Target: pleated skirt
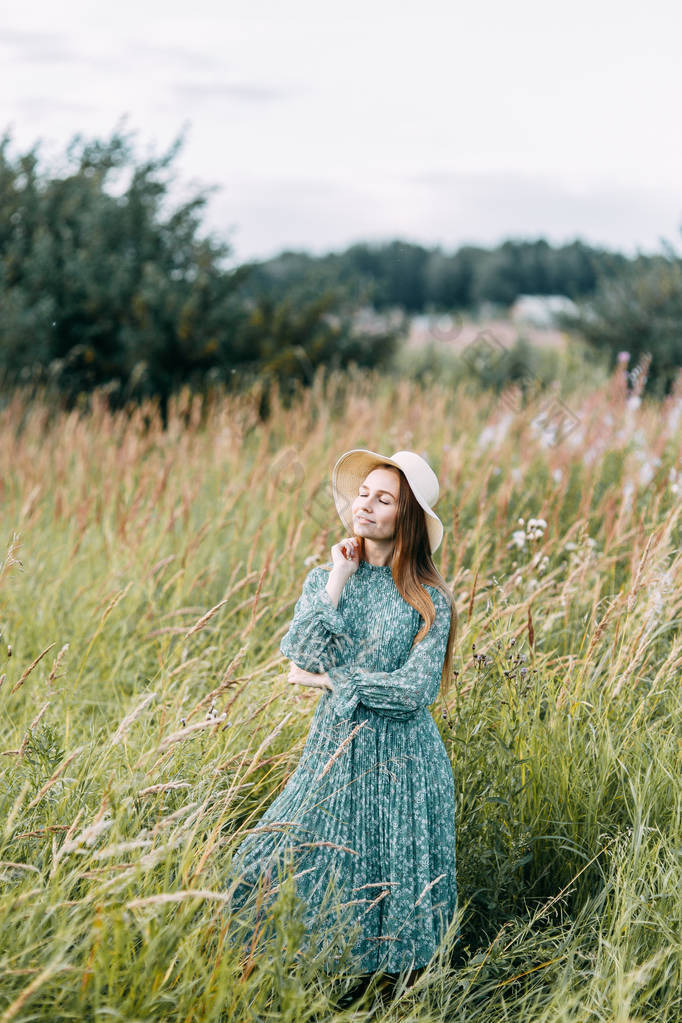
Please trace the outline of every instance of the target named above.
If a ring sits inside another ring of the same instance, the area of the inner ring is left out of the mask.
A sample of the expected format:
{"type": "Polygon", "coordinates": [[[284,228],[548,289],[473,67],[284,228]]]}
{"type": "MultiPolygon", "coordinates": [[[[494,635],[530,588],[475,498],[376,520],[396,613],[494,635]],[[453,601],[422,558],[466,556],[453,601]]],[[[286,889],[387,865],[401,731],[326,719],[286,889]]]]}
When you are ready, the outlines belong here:
{"type": "Polygon", "coordinates": [[[407,720],[394,719],[358,705],[351,717],[341,718],[331,709],[325,692],[317,704],[299,763],[276,798],[235,850],[229,867],[233,887],[232,908],[243,907],[259,887],[266,907],[276,895],[282,865],[291,862],[309,936],[345,932],[352,971],[360,974],[381,971],[394,973],[428,964],[452,923],[454,941],[460,936],[454,920],[457,906],[454,779],[448,756],[436,724],[426,707],[407,720]]]}

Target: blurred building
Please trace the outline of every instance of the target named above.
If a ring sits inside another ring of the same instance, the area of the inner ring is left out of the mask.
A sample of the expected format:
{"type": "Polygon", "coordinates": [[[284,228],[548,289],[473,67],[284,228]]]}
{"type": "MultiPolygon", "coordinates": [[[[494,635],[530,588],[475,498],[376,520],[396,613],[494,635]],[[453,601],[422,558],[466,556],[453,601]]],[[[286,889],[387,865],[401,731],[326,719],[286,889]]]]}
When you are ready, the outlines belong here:
{"type": "Polygon", "coordinates": [[[578,307],[569,297],[562,295],[519,295],[510,308],[510,317],[515,324],[527,324],[538,327],[549,327],[558,326],[557,319],[557,314],[566,312],[572,314],[578,314],[578,307]]]}

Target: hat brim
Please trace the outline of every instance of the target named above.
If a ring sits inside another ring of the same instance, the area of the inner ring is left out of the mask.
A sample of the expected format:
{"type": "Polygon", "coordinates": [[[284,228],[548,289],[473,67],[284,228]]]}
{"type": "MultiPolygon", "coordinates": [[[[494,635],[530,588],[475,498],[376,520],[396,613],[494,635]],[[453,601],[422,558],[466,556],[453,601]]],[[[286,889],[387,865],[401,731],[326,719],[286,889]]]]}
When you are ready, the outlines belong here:
{"type": "MultiPolygon", "coordinates": [[[[332,492],[337,511],[345,527],[351,535],[355,532],[351,511],[352,505],[361,484],[371,469],[379,462],[388,464],[404,471],[401,465],[388,456],[366,449],[351,449],[339,457],[332,470],[332,492]]],[[[443,525],[440,519],[417,490],[411,486],[412,493],[426,514],[426,524],[432,554],[440,545],[443,534],[443,525]]]]}

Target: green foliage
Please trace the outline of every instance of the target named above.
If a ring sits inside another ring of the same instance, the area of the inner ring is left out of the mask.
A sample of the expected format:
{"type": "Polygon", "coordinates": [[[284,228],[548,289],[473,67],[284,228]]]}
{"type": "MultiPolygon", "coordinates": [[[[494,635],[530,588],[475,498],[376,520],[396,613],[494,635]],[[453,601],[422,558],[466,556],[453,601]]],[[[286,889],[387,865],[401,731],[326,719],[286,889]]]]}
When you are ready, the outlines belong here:
{"type": "Polygon", "coordinates": [[[66,170],[44,174],[39,166],[37,147],[12,161],[8,154],[9,138],[6,134],[0,147],[0,299],[3,311],[0,327],[0,364],[8,376],[26,377],[37,365],[68,394],[105,384],[138,395],[168,392],[177,382],[213,366],[227,327],[240,318],[234,294],[243,273],[221,270],[221,261],[229,254],[226,245],[198,235],[206,194],[198,194],[168,213],[164,208],[172,178],[166,176],[182,142],[178,139],[162,157],[136,161],[130,138],[116,132],[108,142],[85,142],[77,136],[70,145],[66,170]]]}
{"type": "Polygon", "coordinates": [[[564,294],[574,298],[593,294],[600,273],[606,277],[616,275],[627,263],[626,257],[590,247],[577,240],[567,245],[555,248],[542,239],[535,241],[509,240],[493,250],[466,244],[450,254],[437,247],[431,249],[397,240],[381,244],[357,243],[341,252],[314,257],[303,253],[287,252],[256,264],[246,288],[280,299],[289,292],[305,296],[321,286],[337,286],[354,305],[370,304],[380,310],[400,307],[411,313],[440,310],[472,310],[484,303],[506,306],[520,294],[564,294]]]}
{"type": "Polygon", "coordinates": [[[229,245],[200,232],[208,189],[172,207],[173,163],[183,142],[180,137],[159,157],[137,158],[131,137],[117,130],[108,141],[85,141],[77,135],[68,148],[65,169],[42,169],[37,147],[12,159],[8,134],[0,142],[0,377],[7,384],[23,382],[49,386],[72,401],[82,392],[104,387],[112,406],[158,394],[163,401],[182,384],[244,383],[259,371],[282,382],[310,382],[318,365],[379,364],[390,354],[391,335],[365,336],[354,330],[340,291],[308,289],[305,295],[282,295],[275,300],[244,287],[253,268],[247,264],[228,270],[229,245]]]}
{"type": "Polygon", "coordinates": [[[633,366],[647,353],[651,356],[648,386],[649,393],[661,396],[669,392],[682,365],[682,261],[669,246],[666,254],[654,257],[639,257],[629,264],[616,276],[601,276],[596,293],[592,299],[583,303],[579,315],[562,315],[562,322],[567,326],[579,330],[595,349],[609,353],[611,365],[615,364],[619,351],[628,352],[633,366]]]}
{"type": "Polygon", "coordinates": [[[519,401],[525,403],[541,397],[554,382],[560,382],[562,391],[570,391],[590,380],[605,380],[607,375],[607,357],[594,352],[580,336],[573,336],[562,351],[531,344],[523,334],[519,334],[515,342],[504,350],[498,345],[473,344],[461,351],[437,341],[431,341],[417,348],[404,347],[397,352],[391,368],[396,377],[408,376],[426,387],[438,382],[453,389],[465,384],[475,391],[498,395],[510,385],[517,385],[520,392],[519,401]]]}

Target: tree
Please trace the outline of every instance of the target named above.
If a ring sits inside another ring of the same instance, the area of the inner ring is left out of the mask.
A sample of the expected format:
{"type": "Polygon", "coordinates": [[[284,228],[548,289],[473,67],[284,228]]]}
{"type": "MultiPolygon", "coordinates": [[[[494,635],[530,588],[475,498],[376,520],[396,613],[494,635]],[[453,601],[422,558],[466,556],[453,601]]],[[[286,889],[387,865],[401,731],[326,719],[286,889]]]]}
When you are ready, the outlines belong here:
{"type": "Polygon", "coordinates": [[[175,178],[171,167],[184,141],[179,137],[161,157],[137,159],[131,135],[116,131],[109,141],[85,141],[77,135],[67,149],[64,169],[41,169],[37,145],[27,153],[10,158],[8,134],[0,140],[0,373],[10,385],[21,380],[50,381],[71,401],[94,387],[106,387],[113,405],[146,396],[160,396],[164,410],[166,397],[180,385],[222,381],[234,386],[260,372],[290,387],[297,378],[306,384],[319,364],[333,360],[342,367],[352,358],[360,365],[375,365],[387,357],[393,338],[357,335],[344,291],[330,287],[335,275],[330,269],[318,274],[316,282],[302,281],[269,300],[258,286],[247,288],[256,264],[226,269],[229,245],[200,231],[209,188],[173,207],[168,192],[175,178]]]}
{"type": "Polygon", "coordinates": [[[682,261],[669,244],[664,243],[664,253],[651,257],[638,256],[617,274],[600,272],[595,298],[580,304],[578,314],[560,317],[563,326],[579,330],[590,344],[610,352],[611,364],[615,364],[618,352],[628,351],[632,366],[648,351],[652,359],[648,373],[650,391],[659,396],[669,392],[682,363],[682,261]]]}
{"type": "Polygon", "coordinates": [[[168,191],[173,178],[167,173],[183,142],[179,137],[163,156],[136,161],[130,137],[116,132],[108,142],[86,142],[76,135],[67,151],[67,168],[60,173],[45,173],[39,168],[38,147],[12,161],[8,154],[10,139],[6,134],[0,144],[0,365],[11,380],[43,369],[69,393],[104,384],[127,393],[168,393],[175,385],[218,364],[227,331],[244,316],[235,297],[247,269],[225,270],[221,263],[229,253],[228,245],[198,234],[208,193],[200,193],[167,212],[168,191]],[[127,185],[117,195],[113,187],[122,176],[127,176],[127,185]]]}

